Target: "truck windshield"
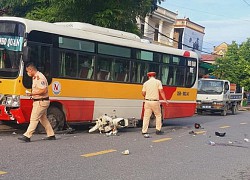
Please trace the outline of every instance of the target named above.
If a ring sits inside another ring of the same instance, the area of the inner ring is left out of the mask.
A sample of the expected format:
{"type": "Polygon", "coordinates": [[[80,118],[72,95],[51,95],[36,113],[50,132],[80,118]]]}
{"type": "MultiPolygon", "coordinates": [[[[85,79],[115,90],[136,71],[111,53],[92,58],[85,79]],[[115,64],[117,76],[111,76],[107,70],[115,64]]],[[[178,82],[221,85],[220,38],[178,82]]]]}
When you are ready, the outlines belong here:
{"type": "Polygon", "coordinates": [[[23,44],[25,26],[22,24],[17,22],[9,21],[0,21],[0,77],[3,78],[13,78],[17,77],[19,70],[20,61],[23,44]]]}
{"type": "Polygon", "coordinates": [[[223,91],[223,83],[222,81],[208,80],[199,80],[198,83],[198,94],[221,94],[223,91]]]}

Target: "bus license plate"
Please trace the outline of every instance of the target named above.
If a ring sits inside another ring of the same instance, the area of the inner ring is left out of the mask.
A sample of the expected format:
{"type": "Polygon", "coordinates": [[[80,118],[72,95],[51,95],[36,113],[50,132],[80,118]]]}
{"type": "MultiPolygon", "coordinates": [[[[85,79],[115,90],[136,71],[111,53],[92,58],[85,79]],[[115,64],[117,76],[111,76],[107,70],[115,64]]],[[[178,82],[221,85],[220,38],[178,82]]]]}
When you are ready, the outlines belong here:
{"type": "Polygon", "coordinates": [[[212,107],[210,106],[202,106],[202,108],[207,108],[207,109],[212,107]]]}

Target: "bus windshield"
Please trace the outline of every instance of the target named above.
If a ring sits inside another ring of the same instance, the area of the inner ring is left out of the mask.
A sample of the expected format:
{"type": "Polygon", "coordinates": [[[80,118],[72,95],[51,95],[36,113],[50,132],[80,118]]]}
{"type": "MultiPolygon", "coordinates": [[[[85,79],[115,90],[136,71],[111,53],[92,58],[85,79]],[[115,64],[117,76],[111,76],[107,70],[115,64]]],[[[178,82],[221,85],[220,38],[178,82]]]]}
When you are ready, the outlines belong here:
{"type": "Polygon", "coordinates": [[[8,50],[0,49],[0,77],[13,78],[17,77],[19,71],[20,57],[21,57],[20,52],[12,51],[8,50]]]}
{"type": "Polygon", "coordinates": [[[24,25],[20,23],[9,21],[1,21],[0,24],[0,77],[10,78],[14,78],[17,77],[19,70],[20,59],[23,45],[24,29],[25,31],[24,25]]]}

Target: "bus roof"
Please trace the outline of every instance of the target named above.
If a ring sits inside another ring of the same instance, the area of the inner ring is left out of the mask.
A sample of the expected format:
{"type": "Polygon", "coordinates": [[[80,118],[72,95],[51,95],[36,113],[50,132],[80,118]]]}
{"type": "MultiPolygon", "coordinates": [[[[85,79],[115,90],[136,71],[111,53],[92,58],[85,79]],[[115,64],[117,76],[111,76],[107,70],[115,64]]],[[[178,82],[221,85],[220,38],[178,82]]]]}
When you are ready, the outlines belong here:
{"type": "MultiPolygon", "coordinates": [[[[16,17],[10,17],[4,16],[6,17],[0,17],[0,20],[10,21],[14,21],[22,23],[26,26],[26,32],[28,33],[34,30],[65,36],[85,39],[87,40],[91,40],[99,42],[107,43],[127,47],[137,48],[139,49],[170,54],[174,54],[176,55],[183,56],[186,51],[187,50],[182,50],[174,48],[161,45],[151,44],[141,42],[129,39],[123,39],[119,37],[115,37],[111,35],[102,34],[90,31],[81,30],[72,28],[67,28],[63,26],[52,23],[51,23],[40,21],[29,20],[24,18],[16,17]]],[[[190,57],[196,58],[197,60],[198,56],[194,51],[189,51],[190,53],[190,57]]]]}
{"type": "Polygon", "coordinates": [[[107,28],[102,27],[93,25],[92,24],[77,22],[57,22],[53,24],[60,25],[66,27],[77,29],[90,32],[94,32],[100,34],[108,35],[109,36],[113,36],[119,38],[128,39],[137,41],[141,41],[140,37],[132,33],[124,32],[126,31],[121,31],[113,29],[107,28]]]}

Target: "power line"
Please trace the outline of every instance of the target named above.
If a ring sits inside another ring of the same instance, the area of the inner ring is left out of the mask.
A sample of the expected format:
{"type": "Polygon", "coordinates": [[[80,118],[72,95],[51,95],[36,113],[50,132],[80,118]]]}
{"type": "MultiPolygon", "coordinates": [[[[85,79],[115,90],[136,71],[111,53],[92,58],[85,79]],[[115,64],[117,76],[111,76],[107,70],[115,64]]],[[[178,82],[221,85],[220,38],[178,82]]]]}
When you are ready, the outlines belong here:
{"type": "Polygon", "coordinates": [[[246,0],[242,0],[249,6],[250,6],[250,2],[249,4],[246,0]]]}
{"type": "MultiPolygon", "coordinates": [[[[216,16],[228,18],[228,16],[223,15],[219,14],[215,14],[210,12],[198,10],[199,9],[194,9],[181,6],[175,5],[176,4],[167,3],[170,5],[185,9],[196,12],[201,12],[202,13],[211,15],[216,16]]],[[[249,4],[246,0],[243,0],[246,4],[250,6],[250,2],[249,4]]],[[[242,20],[239,21],[250,21],[250,20],[246,19],[242,19],[242,20]]]]}

